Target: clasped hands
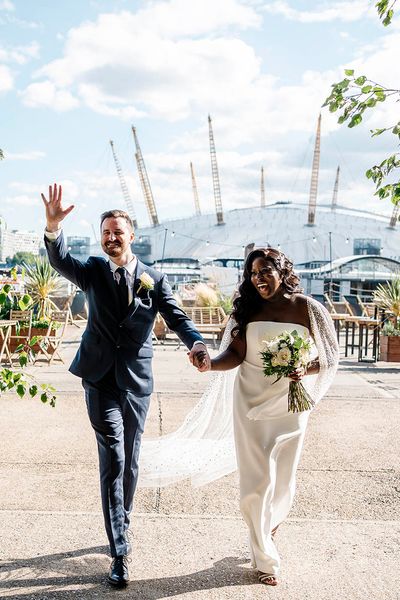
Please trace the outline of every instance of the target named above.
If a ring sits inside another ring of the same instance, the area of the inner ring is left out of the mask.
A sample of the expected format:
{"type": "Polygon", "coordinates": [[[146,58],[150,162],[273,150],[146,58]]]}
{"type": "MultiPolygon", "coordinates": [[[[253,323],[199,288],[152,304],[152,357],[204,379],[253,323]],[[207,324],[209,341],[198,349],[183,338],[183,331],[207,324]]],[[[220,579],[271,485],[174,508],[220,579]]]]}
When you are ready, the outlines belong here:
{"type": "Polygon", "coordinates": [[[191,364],[197,368],[201,372],[209,371],[211,368],[211,360],[206,347],[203,343],[201,345],[200,343],[194,345],[191,350],[191,351],[187,353],[191,364]]]}

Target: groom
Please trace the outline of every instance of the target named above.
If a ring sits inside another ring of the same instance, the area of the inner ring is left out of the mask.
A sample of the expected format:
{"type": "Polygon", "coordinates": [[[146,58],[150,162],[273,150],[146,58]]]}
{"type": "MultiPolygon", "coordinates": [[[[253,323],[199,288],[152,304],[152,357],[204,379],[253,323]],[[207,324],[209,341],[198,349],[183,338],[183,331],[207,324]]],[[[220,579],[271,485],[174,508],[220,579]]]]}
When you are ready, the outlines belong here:
{"type": "Polygon", "coordinates": [[[158,311],[162,314],[168,326],[175,331],[190,351],[189,358],[197,367],[210,360],[201,336],[187,316],[177,305],[165,275],[141,263],[132,252],[131,247],[134,237],[132,222],[128,214],[120,210],[109,210],[101,216],[101,246],[110,259],[91,257],[83,264],[68,253],[60,226],[65,217],[74,209],[73,205],[64,209],[62,205],[62,188],[56,184],[49,187],[49,197],[42,196],[46,211],[45,243],[51,265],[62,275],[85,292],[89,306],[88,322],[78,351],[70,367],[72,373],[82,378],[88,414],[97,439],[103,512],[112,560],[108,580],[110,584],[121,588],[129,582],[127,556],[131,550],[127,537],[134,494],[138,477],[138,462],[141,439],[153,385],[151,366],[153,324],[158,311]]]}

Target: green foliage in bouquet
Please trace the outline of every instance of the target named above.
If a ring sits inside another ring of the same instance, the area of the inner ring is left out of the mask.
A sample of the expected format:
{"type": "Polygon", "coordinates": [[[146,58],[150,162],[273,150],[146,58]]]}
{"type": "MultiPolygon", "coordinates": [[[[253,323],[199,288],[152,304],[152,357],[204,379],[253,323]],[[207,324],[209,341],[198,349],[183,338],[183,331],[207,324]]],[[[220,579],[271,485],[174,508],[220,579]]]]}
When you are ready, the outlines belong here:
{"type": "MultiPolygon", "coordinates": [[[[306,368],[310,358],[311,343],[309,338],[301,336],[295,329],[291,332],[285,332],[271,340],[264,340],[265,349],[260,352],[263,364],[263,371],[265,376],[276,376],[277,378],[274,383],[289,375],[295,370],[299,368],[306,368]]],[[[311,409],[315,404],[305,389],[301,382],[291,381],[289,385],[288,404],[288,412],[300,412],[311,409]]]]}

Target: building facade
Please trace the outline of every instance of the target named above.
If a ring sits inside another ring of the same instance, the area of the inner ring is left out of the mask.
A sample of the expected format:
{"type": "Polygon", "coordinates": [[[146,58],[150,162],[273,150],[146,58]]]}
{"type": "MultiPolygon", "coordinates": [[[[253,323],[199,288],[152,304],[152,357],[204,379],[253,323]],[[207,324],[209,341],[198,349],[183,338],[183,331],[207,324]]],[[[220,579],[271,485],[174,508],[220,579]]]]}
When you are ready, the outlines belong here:
{"type": "Polygon", "coordinates": [[[35,255],[39,255],[41,247],[43,246],[43,241],[41,236],[34,232],[25,232],[17,230],[9,230],[6,223],[1,218],[0,225],[0,264],[5,264],[8,257],[11,258],[18,252],[29,252],[35,255]]]}

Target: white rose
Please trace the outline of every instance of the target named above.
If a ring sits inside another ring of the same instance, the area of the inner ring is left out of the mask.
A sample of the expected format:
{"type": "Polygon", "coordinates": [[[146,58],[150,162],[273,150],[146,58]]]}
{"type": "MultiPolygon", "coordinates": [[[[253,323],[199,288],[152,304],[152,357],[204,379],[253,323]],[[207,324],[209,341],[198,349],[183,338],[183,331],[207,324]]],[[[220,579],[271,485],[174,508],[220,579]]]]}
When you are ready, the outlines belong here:
{"type": "Polygon", "coordinates": [[[281,366],[287,366],[289,363],[292,357],[291,350],[290,352],[289,348],[285,347],[286,348],[281,348],[278,353],[277,356],[278,361],[281,366]]]}
{"type": "Polygon", "coordinates": [[[305,348],[300,348],[299,353],[299,361],[303,364],[307,364],[309,360],[309,351],[305,348]]]}
{"type": "Polygon", "coordinates": [[[276,354],[279,350],[279,343],[275,341],[273,341],[269,343],[268,348],[269,352],[273,353],[271,354],[276,354]]]}
{"type": "Polygon", "coordinates": [[[273,367],[280,366],[280,364],[279,360],[277,356],[273,356],[271,360],[271,364],[273,367]]]}

